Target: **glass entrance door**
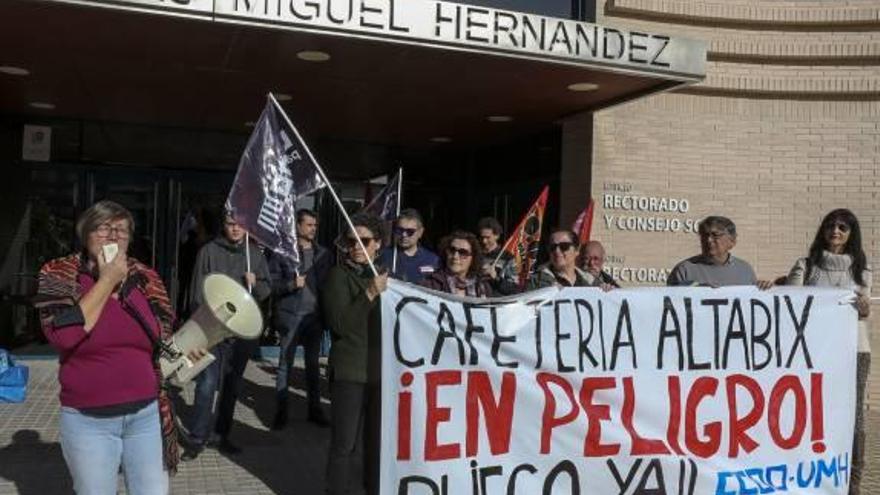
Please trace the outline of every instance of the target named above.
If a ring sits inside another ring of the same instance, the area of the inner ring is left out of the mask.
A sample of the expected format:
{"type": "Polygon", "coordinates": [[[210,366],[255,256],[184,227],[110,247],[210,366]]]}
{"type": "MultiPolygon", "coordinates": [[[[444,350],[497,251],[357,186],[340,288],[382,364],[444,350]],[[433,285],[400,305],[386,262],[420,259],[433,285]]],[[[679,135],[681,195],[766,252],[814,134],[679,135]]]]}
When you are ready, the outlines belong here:
{"type": "Polygon", "coordinates": [[[136,225],[130,248],[130,255],[155,268],[165,282],[172,304],[184,316],[188,287],[196,254],[199,248],[219,232],[220,216],[233,177],[231,172],[219,171],[121,170],[117,167],[112,174],[104,175],[97,171],[90,174],[90,203],[103,199],[117,201],[132,212],[136,225]]]}
{"type": "Polygon", "coordinates": [[[200,247],[214,237],[219,234],[223,208],[233,177],[231,173],[215,172],[208,173],[188,172],[176,174],[169,179],[169,189],[168,236],[166,246],[169,296],[175,305],[180,318],[186,316],[190,282],[197,253],[200,247]]]}
{"type": "Polygon", "coordinates": [[[164,185],[160,175],[136,170],[127,170],[117,166],[112,170],[95,170],[88,174],[88,193],[85,207],[101,200],[109,200],[117,202],[127,208],[133,214],[135,226],[130,242],[129,255],[150,266],[158,267],[159,247],[166,232],[159,228],[159,219],[168,219],[168,211],[160,200],[164,185]]]}

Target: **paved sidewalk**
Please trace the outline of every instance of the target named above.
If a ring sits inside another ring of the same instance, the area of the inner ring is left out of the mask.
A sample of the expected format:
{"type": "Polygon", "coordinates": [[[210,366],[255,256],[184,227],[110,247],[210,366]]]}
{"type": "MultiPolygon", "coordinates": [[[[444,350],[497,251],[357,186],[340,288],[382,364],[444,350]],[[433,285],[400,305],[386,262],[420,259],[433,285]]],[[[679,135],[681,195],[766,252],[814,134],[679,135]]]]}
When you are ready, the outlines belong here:
{"type": "MultiPolygon", "coordinates": [[[[269,429],[274,411],[274,375],[269,363],[252,361],[246,370],[244,389],[238,405],[231,438],[245,449],[242,454],[228,457],[208,448],[193,462],[181,463],[179,472],[172,480],[172,494],[272,494],[319,495],[323,493],[324,466],[330,431],[305,422],[306,408],[304,397],[293,396],[290,423],[284,431],[276,432],[269,429]]],[[[53,361],[25,361],[30,370],[29,397],[24,404],[0,405],[0,494],[42,495],[72,493],[72,486],[58,441],[57,363],[53,361]]],[[[191,404],[193,385],[183,393],[187,403],[191,404]]],[[[188,414],[185,404],[177,410],[183,415],[188,414]]],[[[295,383],[303,383],[299,375],[295,383]]],[[[124,487],[120,483],[120,493],[124,493],[124,487]]]]}
{"type": "MultiPolygon", "coordinates": [[[[274,394],[274,376],[269,363],[252,361],[246,370],[244,391],[236,411],[236,420],[231,437],[245,449],[240,456],[226,457],[209,448],[193,462],[181,464],[180,472],[172,480],[172,493],[177,494],[266,494],[321,495],[323,491],[324,464],[330,432],[305,421],[306,403],[300,396],[292,405],[291,424],[282,432],[270,431],[268,427],[272,419],[274,394]]],[[[72,493],[71,484],[58,442],[57,365],[55,361],[27,361],[31,374],[28,401],[22,405],[0,405],[0,495],[40,495],[72,493]]],[[[868,411],[867,469],[862,494],[880,494],[880,411],[868,411]]],[[[191,385],[183,397],[190,402],[192,389],[191,385]]],[[[178,412],[186,415],[186,405],[178,412]]],[[[302,377],[298,376],[295,383],[302,383],[302,377]]]]}

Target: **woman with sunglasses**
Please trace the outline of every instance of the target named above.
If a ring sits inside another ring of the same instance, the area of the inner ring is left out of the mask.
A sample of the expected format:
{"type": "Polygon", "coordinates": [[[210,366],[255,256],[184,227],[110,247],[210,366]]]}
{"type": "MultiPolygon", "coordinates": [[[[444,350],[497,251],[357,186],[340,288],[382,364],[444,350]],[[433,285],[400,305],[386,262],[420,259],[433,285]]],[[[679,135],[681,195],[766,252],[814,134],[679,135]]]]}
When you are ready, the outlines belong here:
{"type": "Polygon", "coordinates": [[[567,287],[578,287],[599,286],[599,281],[593,276],[577,267],[579,248],[577,235],[573,231],[562,229],[557,229],[550,234],[548,245],[549,262],[539,267],[535,273],[530,277],[528,284],[528,291],[552,286],[567,287]]]}
{"type": "Polygon", "coordinates": [[[864,394],[870,363],[870,346],[868,336],[868,321],[872,275],[862,246],[859,222],[854,214],[848,209],[836,209],[827,214],[823,220],[815,236],[807,257],[799,259],[791,270],[786,281],[788,285],[842,288],[855,291],[857,298],[855,305],[859,315],[858,332],[856,424],[851,466],[852,472],[849,494],[858,494],[864,460],[864,394]]]}
{"type": "Polygon", "coordinates": [[[326,475],[327,493],[331,495],[354,493],[373,492],[377,468],[372,461],[378,458],[378,444],[371,445],[377,436],[378,412],[379,346],[381,322],[379,296],[387,287],[388,274],[374,275],[369,265],[370,261],[375,259],[381,246],[382,232],[381,221],[373,215],[357,214],[351,218],[355,231],[346,235],[342,261],[329,271],[322,293],[325,320],[331,331],[332,343],[329,360],[331,403],[331,434],[326,475]],[[363,447],[365,435],[368,447],[363,447]]]}
{"type": "Polygon", "coordinates": [[[482,260],[482,253],[477,237],[467,231],[456,231],[440,240],[441,269],[433,273],[422,282],[423,286],[436,290],[460,296],[479,297],[487,297],[491,295],[489,280],[481,274],[482,260]]]}

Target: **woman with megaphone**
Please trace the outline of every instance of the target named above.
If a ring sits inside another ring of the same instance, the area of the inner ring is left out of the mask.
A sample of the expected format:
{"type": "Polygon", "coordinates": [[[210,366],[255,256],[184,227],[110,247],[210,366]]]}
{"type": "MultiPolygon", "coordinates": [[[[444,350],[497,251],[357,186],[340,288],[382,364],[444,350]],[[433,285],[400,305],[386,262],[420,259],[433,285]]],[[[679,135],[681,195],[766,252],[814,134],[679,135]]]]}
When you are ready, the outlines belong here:
{"type": "Polygon", "coordinates": [[[375,493],[375,487],[378,483],[378,467],[373,461],[378,459],[378,431],[380,352],[380,335],[381,321],[379,295],[387,288],[388,274],[383,272],[376,275],[371,265],[381,247],[382,223],[376,216],[356,213],[351,219],[354,231],[348,233],[341,248],[343,256],[339,264],[330,270],[322,292],[322,297],[325,320],[331,331],[332,343],[329,362],[331,389],[331,440],[329,449],[326,481],[328,495],[363,493],[365,486],[369,493],[375,493]],[[364,473],[364,479],[358,479],[356,473],[364,473]]]}
{"type": "Polygon", "coordinates": [[[82,494],[116,494],[120,465],[129,494],[163,494],[169,491],[168,473],[176,470],[178,450],[170,400],[164,389],[154,350],[162,339],[170,337],[175,316],[161,278],[154,270],[126,255],[135,226],[133,216],[126,208],[112,201],[100,201],[83,212],[76,224],[76,233],[83,247],[82,251],[46,263],[41,269],[35,305],[39,309],[43,333],[59,353],[61,391],[60,438],[63,454],[72,477],[75,491],[82,494]]]}

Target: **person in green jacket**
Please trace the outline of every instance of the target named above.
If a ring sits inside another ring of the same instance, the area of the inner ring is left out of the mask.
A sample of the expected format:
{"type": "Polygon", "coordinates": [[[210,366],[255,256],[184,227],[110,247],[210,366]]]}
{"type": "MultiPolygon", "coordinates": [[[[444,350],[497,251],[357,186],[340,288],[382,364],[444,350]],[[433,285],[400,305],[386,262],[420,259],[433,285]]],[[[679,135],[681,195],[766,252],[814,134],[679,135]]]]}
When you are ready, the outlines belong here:
{"type": "Polygon", "coordinates": [[[331,331],[332,343],[329,363],[331,387],[331,439],[328,454],[326,483],[328,495],[366,493],[367,483],[358,473],[367,474],[372,466],[364,467],[365,450],[363,446],[366,432],[368,445],[372,443],[369,437],[378,433],[367,426],[374,423],[372,414],[379,409],[378,385],[380,368],[379,353],[379,335],[381,324],[379,296],[386,289],[388,276],[385,272],[375,277],[369,265],[369,260],[374,260],[381,246],[382,225],[377,216],[358,214],[352,217],[354,228],[364,248],[359,246],[354,232],[349,232],[345,238],[344,255],[340,263],[330,270],[323,288],[322,297],[325,320],[331,331]]]}

